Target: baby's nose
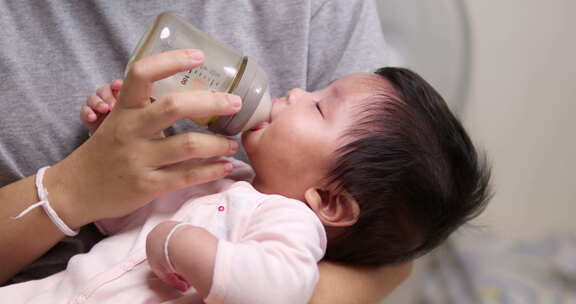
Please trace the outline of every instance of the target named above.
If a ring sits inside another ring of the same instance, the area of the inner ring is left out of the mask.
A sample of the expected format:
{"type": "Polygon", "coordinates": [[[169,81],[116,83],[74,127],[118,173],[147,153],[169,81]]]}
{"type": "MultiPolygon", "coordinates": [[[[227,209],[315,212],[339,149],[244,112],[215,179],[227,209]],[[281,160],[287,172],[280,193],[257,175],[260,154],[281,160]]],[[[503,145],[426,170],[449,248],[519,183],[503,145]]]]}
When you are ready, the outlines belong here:
{"type": "Polygon", "coordinates": [[[298,88],[294,88],[289,91],[287,95],[288,95],[288,101],[290,104],[294,102],[308,92],[298,88]]]}

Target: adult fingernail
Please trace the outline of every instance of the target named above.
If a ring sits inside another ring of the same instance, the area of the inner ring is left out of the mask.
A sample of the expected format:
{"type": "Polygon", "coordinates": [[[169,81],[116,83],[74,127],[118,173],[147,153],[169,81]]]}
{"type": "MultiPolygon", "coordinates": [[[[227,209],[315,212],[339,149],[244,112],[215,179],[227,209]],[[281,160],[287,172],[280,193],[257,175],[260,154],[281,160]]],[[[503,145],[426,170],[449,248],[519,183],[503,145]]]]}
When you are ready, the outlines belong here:
{"type": "Polygon", "coordinates": [[[233,140],[229,140],[229,151],[228,155],[232,155],[236,154],[236,153],[238,149],[238,144],[237,142],[233,140]]]}
{"type": "Polygon", "coordinates": [[[195,63],[202,62],[204,59],[204,55],[202,51],[194,49],[193,49],[186,50],[187,53],[192,62],[195,63]]]}
{"type": "Polygon", "coordinates": [[[241,108],[242,102],[241,98],[239,96],[231,94],[227,94],[227,98],[229,102],[229,104],[234,108],[232,109],[237,110],[241,108]]]}

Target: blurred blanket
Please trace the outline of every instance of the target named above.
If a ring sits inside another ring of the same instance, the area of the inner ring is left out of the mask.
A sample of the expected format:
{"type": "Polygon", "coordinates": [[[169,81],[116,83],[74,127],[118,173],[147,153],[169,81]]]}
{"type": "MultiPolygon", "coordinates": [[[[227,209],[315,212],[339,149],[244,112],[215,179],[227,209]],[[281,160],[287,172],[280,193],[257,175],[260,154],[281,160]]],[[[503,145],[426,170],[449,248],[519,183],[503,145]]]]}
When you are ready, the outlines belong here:
{"type": "Polygon", "coordinates": [[[431,255],[428,269],[423,280],[423,288],[421,289],[418,303],[445,304],[561,304],[576,303],[576,233],[558,234],[531,240],[508,239],[491,235],[475,233],[464,233],[452,238],[447,244],[431,255]]]}

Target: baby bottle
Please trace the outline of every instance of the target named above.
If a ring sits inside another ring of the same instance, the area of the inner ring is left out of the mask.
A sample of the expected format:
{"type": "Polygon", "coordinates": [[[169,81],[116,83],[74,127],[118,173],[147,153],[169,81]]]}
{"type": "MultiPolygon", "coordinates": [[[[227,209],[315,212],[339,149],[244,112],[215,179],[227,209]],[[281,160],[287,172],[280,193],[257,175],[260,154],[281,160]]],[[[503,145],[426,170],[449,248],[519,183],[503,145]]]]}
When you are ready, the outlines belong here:
{"type": "Polygon", "coordinates": [[[234,135],[251,128],[261,122],[269,119],[271,107],[267,75],[257,63],[210,37],[175,15],[166,12],[159,15],[138,44],[129,61],[127,70],[134,61],[147,56],[175,49],[198,49],[204,52],[204,61],[203,65],[187,71],[178,73],[167,78],[155,82],[152,89],[151,100],[156,100],[173,91],[196,90],[206,90],[230,93],[240,96],[243,102],[241,111],[233,115],[227,116],[218,116],[192,120],[200,126],[207,125],[212,132],[228,135],[234,135]]]}

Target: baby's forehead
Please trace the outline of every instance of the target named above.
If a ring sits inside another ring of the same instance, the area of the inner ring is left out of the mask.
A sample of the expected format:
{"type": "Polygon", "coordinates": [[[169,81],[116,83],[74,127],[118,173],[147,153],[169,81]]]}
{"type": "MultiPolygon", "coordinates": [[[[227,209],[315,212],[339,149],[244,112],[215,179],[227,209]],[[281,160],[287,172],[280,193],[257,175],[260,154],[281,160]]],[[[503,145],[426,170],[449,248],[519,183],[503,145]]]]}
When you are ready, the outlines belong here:
{"type": "Polygon", "coordinates": [[[394,94],[395,90],[391,83],[383,77],[373,73],[354,73],[342,77],[335,80],[331,85],[336,87],[340,90],[350,94],[394,94]]]}
{"type": "Polygon", "coordinates": [[[385,108],[387,103],[394,99],[395,94],[395,90],[391,83],[385,78],[379,75],[371,73],[353,73],[335,80],[327,88],[328,104],[333,104],[333,107],[327,106],[329,114],[335,113],[328,116],[336,118],[340,127],[341,138],[340,146],[347,144],[357,137],[349,132],[351,127],[356,125],[360,122],[370,118],[375,111],[385,108]]]}

